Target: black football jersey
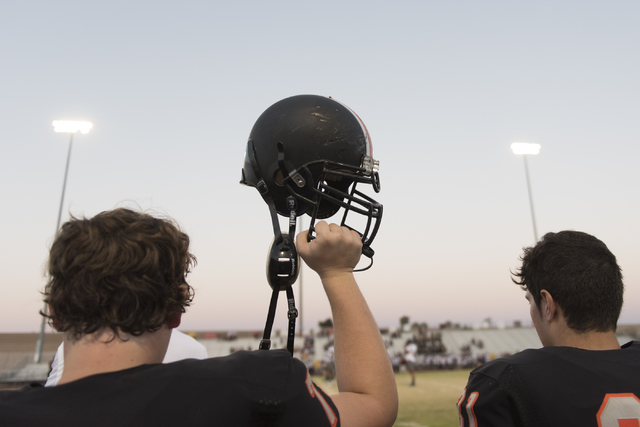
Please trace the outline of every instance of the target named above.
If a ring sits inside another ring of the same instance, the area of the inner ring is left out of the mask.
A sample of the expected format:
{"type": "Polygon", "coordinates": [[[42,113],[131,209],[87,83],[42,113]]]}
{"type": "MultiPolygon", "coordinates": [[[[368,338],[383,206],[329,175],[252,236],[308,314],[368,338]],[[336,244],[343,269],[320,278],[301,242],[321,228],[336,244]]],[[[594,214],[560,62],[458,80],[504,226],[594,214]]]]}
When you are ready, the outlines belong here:
{"type": "Polygon", "coordinates": [[[621,350],[593,351],[567,347],[550,347],[526,350],[514,355],[486,363],[471,372],[467,385],[457,404],[461,427],[513,426],[536,427],[544,426],[617,427],[640,427],[640,342],[634,341],[624,345],[621,350]]]}
{"type": "Polygon", "coordinates": [[[335,427],[340,425],[338,412],[331,399],[312,382],[303,363],[291,357],[287,350],[243,351],[224,357],[201,360],[190,359],[168,364],[144,365],[121,371],[95,375],[53,387],[26,387],[20,390],[0,392],[0,426],[87,426],[91,427],[138,426],[283,426],[287,427],[300,426],[335,427]]]}

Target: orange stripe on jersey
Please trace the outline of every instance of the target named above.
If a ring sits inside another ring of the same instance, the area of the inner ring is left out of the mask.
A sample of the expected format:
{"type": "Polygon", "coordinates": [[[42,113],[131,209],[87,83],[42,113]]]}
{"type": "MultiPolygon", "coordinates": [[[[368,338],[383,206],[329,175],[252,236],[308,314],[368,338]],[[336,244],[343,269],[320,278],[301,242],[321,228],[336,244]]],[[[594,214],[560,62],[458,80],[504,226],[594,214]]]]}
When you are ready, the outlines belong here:
{"type": "Polygon", "coordinates": [[[479,392],[474,392],[469,395],[469,396],[466,407],[469,419],[469,423],[470,427],[478,427],[477,420],[473,407],[475,404],[479,396],[479,392]]]}
{"type": "MultiPolygon", "coordinates": [[[[328,403],[324,398],[323,395],[316,390],[316,396],[317,398],[320,402],[324,409],[331,426],[334,427],[337,425],[338,418],[337,417],[328,403]]],[[[315,384],[313,387],[314,387],[315,390],[315,384]]]]}
{"type": "Polygon", "coordinates": [[[465,387],[462,394],[456,403],[458,413],[459,421],[459,427],[465,427],[464,424],[464,418],[463,416],[461,407],[463,403],[466,396],[466,392],[467,390],[465,387]]]}
{"type": "Polygon", "coordinates": [[[307,373],[305,383],[308,391],[311,396],[311,397],[315,397],[315,389],[309,373],[307,369],[307,373]]]}
{"type": "Polygon", "coordinates": [[[312,381],[308,371],[305,382],[308,391],[311,397],[317,398],[324,410],[331,427],[336,427],[338,421],[338,417],[335,414],[332,408],[324,398],[324,396],[317,390],[315,385],[312,381]]]}

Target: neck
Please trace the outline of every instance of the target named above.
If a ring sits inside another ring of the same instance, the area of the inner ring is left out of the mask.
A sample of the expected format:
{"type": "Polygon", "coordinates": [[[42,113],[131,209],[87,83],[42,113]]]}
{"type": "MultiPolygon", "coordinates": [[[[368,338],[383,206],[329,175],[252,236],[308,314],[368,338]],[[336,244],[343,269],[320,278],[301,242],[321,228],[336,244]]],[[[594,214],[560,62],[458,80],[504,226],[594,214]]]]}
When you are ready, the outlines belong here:
{"type": "Polygon", "coordinates": [[[589,350],[608,350],[621,349],[614,331],[600,332],[590,331],[582,333],[567,328],[560,333],[559,333],[555,341],[554,345],[559,346],[565,346],[579,348],[589,350]]]}
{"type": "Polygon", "coordinates": [[[64,341],[64,371],[58,384],[70,382],[92,375],[123,370],[146,364],[161,363],[165,355],[172,329],[164,326],[154,333],[146,332],[139,336],[134,336],[120,332],[120,337],[114,337],[114,333],[109,329],[102,329],[92,334],[84,335],[79,339],[75,340],[67,336],[64,341]]]}

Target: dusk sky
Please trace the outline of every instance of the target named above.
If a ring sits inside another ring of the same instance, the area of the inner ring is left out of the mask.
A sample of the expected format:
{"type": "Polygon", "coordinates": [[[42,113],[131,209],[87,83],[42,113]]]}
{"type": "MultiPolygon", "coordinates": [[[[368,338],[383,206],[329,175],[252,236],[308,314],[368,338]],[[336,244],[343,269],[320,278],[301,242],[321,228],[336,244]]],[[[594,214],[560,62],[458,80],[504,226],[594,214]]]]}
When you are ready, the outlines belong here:
{"type": "MultiPolygon", "coordinates": [[[[90,216],[122,205],[173,217],[191,237],[198,265],[190,277],[197,299],[183,318],[182,330],[263,329],[271,293],[265,277],[265,259],[273,236],[267,206],[256,190],[239,184],[247,137],[257,117],[275,101],[297,94],[329,95],[350,107],[362,118],[372,136],[374,157],[379,160],[382,191],[375,197],[385,206],[372,269],[356,276],[380,327],[397,327],[401,315],[433,326],[448,320],[474,326],[489,317],[497,324],[530,323],[525,293],[510,281],[523,247],[535,243],[523,161],[509,149],[513,141],[541,144],[540,154],[528,158],[538,234],[566,229],[585,231],[603,240],[617,257],[624,274],[626,294],[620,323],[640,323],[640,267],[636,242],[640,241],[640,166],[640,3],[636,1],[439,2],[431,1],[217,2],[207,1],[6,1],[0,5],[0,196],[0,332],[37,332],[48,249],[54,236],[70,135],[53,132],[53,120],[85,120],[94,123],[90,133],[75,135],[62,218],[90,216]]],[[[331,314],[316,274],[306,268],[303,273],[303,322],[308,330],[331,314]]],[[[286,329],[285,298],[282,294],[274,329],[286,329]]]]}

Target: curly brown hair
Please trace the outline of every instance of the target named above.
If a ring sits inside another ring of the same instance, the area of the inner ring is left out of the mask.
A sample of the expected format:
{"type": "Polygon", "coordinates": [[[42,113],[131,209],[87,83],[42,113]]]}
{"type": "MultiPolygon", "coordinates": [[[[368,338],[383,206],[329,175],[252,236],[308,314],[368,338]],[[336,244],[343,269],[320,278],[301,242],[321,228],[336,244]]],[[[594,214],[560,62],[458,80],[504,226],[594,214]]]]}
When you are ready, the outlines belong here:
{"type": "Polygon", "coordinates": [[[50,314],[42,313],[58,331],[71,332],[76,339],[104,328],[110,328],[114,333],[114,337],[120,337],[120,332],[137,336],[160,329],[172,315],[190,305],[194,295],[193,288],[185,282],[186,275],[196,263],[196,259],[189,251],[189,238],[174,221],[155,217],[123,208],[101,213],[90,219],[73,217],[60,228],[51,248],[48,266],[48,281],[43,292],[44,302],[50,306],[50,314]]]}

